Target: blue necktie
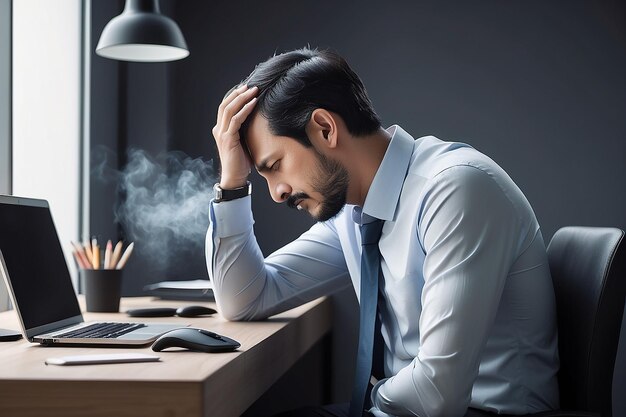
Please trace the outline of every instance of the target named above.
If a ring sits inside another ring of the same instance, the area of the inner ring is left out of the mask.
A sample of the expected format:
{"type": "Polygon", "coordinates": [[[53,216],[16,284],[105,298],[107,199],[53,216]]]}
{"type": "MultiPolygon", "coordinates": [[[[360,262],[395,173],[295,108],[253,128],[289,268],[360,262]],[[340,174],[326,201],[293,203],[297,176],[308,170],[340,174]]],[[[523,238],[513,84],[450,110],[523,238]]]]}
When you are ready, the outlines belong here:
{"type": "Polygon", "coordinates": [[[384,222],[379,219],[361,226],[362,253],[361,260],[360,316],[359,340],[355,378],[349,412],[350,417],[359,417],[363,415],[366,399],[367,388],[371,377],[374,345],[374,339],[377,317],[378,289],[380,270],[380,255],[378,244],[384,222]]]}

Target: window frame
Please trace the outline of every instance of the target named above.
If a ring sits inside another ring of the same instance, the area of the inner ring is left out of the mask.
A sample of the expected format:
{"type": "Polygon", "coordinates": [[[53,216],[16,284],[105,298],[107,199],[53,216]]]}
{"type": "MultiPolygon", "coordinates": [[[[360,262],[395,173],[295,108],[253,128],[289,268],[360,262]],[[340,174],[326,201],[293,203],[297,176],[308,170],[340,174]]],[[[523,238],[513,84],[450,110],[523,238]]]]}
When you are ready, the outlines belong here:
{"type": "MultiPolygon", "coordinates": [[[[0,89],[3,93],[0,96],[0,194],[11,194],[12,190],[12,78],[12,0],[0,0],[0,89]]],[[[8,310],[10,304],[9,295],[3,280],[0,280],[0,311],[8,310]]]]}

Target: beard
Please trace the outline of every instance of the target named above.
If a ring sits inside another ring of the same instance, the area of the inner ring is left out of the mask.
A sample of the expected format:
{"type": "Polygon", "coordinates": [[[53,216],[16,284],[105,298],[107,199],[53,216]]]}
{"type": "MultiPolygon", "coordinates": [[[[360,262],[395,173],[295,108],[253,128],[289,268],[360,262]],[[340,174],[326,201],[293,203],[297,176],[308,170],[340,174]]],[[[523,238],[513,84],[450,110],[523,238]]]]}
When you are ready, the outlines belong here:
{"type": "MultiPolygon", "coordinates": [[[[320,211],[315,215],[311,214],[316,221],[323,222],[331,219],[340,213],[346,203],[349,181],[348,171],[337,161],[332,160],[317,152],[317,174],[311,183],[312,188],[325,198],[320,204],[320,211]]],[[[299,192],[291,195],[287,200],[287,205],[292,208],[297,208],[296,203],[299,200],[310,198],[307,193],[299,192]]]]}

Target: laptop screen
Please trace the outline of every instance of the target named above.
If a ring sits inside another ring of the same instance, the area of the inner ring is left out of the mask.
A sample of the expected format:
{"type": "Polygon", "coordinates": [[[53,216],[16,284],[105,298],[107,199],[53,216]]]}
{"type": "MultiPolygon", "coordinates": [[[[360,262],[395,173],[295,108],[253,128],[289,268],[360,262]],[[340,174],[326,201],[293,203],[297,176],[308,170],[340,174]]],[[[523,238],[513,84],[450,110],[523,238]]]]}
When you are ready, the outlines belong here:
{"type": "Polygon", "coordinates": [[[25,328],[29,329],[80,315],[80,309],[75,295],[67,265],[49,209],[46,201],[0,196],[0,246],[17,305],[25,328]]]}

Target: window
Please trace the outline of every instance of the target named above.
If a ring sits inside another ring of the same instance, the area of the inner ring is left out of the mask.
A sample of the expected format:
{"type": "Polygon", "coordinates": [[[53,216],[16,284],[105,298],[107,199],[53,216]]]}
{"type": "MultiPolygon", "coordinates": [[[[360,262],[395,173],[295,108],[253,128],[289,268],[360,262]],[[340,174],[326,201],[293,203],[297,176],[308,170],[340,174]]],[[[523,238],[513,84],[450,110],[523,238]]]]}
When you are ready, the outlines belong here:
{"type": "Polygon", "coordinates": [[[71,242],[79,237],[81,154],[81,72],[82,2],[78,0],[19,0],[12,3],[12,195],[45,199],[49,201],[57,230],[73,277],[76,273],[71,253],[71,242]]]}

